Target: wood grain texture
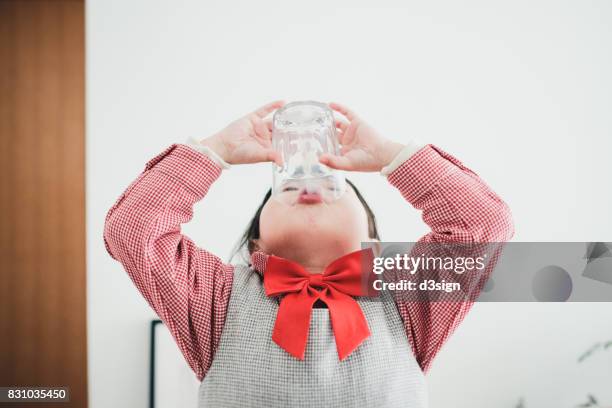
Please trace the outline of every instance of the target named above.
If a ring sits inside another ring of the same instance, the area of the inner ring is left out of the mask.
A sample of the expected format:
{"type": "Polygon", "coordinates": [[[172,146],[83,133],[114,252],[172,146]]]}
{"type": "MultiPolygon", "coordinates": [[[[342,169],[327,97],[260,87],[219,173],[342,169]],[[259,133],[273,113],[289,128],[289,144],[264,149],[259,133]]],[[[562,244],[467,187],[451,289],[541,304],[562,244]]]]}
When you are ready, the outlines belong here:
{"type": "Polygon", "coordinates": [[[84,124],[84,3],[67,0],[37,1],[0,0],[0,386],[70,386],[72,403],[57,406],[87,407],[85,225],[84,124]]]}

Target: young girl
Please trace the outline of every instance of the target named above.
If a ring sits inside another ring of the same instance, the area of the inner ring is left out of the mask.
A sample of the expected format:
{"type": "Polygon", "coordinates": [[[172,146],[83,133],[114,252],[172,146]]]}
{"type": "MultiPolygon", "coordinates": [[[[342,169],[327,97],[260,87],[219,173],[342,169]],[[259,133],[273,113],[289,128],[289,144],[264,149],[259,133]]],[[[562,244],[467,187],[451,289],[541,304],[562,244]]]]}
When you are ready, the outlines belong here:
{"type": "MultiPolygon", "coordinates": [[[[186,359],[200,381],[200,407],[337,407],[341,406],[420,407],[428,406],[424,376],[438,351],[469,310],[471,302],[369,302],[340,275],[353,273],[362,242],[378,239],[374,215],[353,184],[337,201],[325,202],[307,193],[295,202],[271,199],[268,193],[242,240],[251,255],[251,265],[231,265],[196,245],[180,232],[180,225],[191,220],[193,205],[205,196],[209,188],[230,165],[273,161],[280,164],[279,154],[272,149],[270,113],[284,105],[275,101],[236,121],[218,133],[196,143],[172,146],[146,164],[145,171],[131,184],[107,214],[104,236],[106,247],[111,256],[121,262],[134,283],[171,332],[186,359]]],[[[478,176],[453,157],[432,145],[400,144],[384,138],[346,107],[333,103],[328,106],[344,117],[336,123],[342,150],[339,156],[324,154],[319,160],[328,167],[348,171],[381,172],[412,206],[423,211],[423,219],[432,230],[418,242],[447,243],[504,242],[512,237],[513,227],[508,207],[478,176]]]]}

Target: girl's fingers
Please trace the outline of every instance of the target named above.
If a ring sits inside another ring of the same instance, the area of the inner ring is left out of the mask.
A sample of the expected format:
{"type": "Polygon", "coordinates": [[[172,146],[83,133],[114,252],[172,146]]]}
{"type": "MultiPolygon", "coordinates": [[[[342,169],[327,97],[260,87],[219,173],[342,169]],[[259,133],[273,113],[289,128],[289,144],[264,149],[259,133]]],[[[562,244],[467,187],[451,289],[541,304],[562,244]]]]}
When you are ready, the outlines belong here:
{"type": "Polygon", "coordinates": [[[267,126],[265,122],[260,119],[255,119],[253,124],[254,128],[255,131],[257,135],[266,140],[271,140],[271,131],[269,127],[267,126]]]}
{"type": "Polygon", "coordinates": [[[345,144],[346,142],[348,131],[350,124],[343,119],[337,119],[336,117],[335,121],[335,125],[337,130],[338,130],[337,134],[338,140],[340,144],[345,144]]]}
{"type": "Polygon", "coordinates": [[[256,115],[260,118],[265,118],[268,114],[281,107],[285,104],[285,102],[281,100],[277,100],[277,101],[272,102],[265,105],[256,110],[254,113],[256,115]]]}
{"type": "Polygon", "coordinates": [[[352,121],[356,116],[354,112],[349,109],[345,106],[334,102],[330,102],[329,105],[331,109],[341,114],[346,117],[349,121],[352,121]]]}
{"type": "Polygon", "coordinates": [[[338,141],[340,145],[345,145],[346,143],[347,136],[347,132],[343,131],[338,131],[337,134],[338,141]]]}
{"type": "Polygon", "coordinates": [[[335,121],[335,126],[342,131],[344,131],[348,128],[349,124],[344,120],[339,118],[336,118],[335,121]]]}
{"type": "Polygon", "coordinates": [[[352,145],[355,140],[356,136],[356,131],[349,126],[346,131],[339,132],[338,139],[340,144],[345,145],[352,145]]]}
{"type": "Polygon", "coordinates": [[[323,164],[331,168],[341,170],[345,170],[349,171],[353,169],[353,166],[351,162],[348,158],[344,156],[338,156],[325,153],[320,156],[319,161],[323,164]]]}
{"type": "Polygon", "coordinates": [[[282,166],[283,164],[282,159],[279,152],[273,149],[267,149],[266,152],[266,157],[265,161],[269,161],[274,163],[278,165],[278,166],[282,166]]]}
{"type": "Polygon", "coordinates": [[[273,128],[273,122],[272,118],[268,118],[264,120],[264,122],[269,131],[272,132],[273,128]]]}

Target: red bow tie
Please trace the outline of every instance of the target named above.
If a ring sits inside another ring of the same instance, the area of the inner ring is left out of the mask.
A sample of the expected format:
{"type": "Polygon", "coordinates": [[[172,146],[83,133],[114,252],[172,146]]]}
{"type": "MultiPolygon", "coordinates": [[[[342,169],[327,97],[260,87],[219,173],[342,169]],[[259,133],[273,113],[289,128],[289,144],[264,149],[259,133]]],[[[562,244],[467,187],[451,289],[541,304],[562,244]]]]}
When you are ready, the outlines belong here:
{"type": "Polygon", "coordinates": [[[377,294],[370,290],[373,254],[370,249],[353,252],[339,258],[328,265],[322,274],[311,274],[299,264],[279,257],[269,256],[264,274],[264,285],[267,296],[285,295],[281,300],[272,336],[273,341],[289,353],[300,360],[304,359],[310,324],[311,314],[314,302],[319,299],[328,306],[339,359],[342,360],[354,351],[370,334],[367,322],[359,304],[350,296],[376,296],[377,294]]]}

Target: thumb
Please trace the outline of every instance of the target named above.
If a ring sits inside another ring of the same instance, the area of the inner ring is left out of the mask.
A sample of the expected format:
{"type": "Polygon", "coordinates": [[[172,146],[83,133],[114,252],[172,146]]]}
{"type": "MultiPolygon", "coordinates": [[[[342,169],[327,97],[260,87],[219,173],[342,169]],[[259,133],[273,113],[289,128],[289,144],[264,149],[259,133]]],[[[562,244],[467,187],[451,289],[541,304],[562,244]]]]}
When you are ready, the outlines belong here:
{"type": "Polygon", "coordinates": [[[325,153],[320,156],[319,161],[324,164],[331,168],[339,170],[346,170],[348,171],[353,170],[353,165],[349,159],[345,156],[332,155],[327,153],[325,153]]]}

